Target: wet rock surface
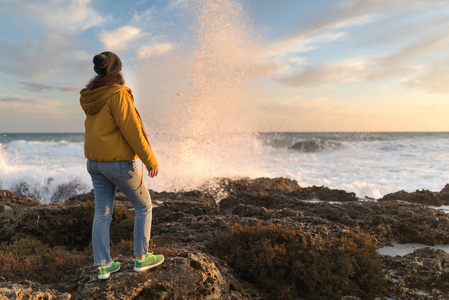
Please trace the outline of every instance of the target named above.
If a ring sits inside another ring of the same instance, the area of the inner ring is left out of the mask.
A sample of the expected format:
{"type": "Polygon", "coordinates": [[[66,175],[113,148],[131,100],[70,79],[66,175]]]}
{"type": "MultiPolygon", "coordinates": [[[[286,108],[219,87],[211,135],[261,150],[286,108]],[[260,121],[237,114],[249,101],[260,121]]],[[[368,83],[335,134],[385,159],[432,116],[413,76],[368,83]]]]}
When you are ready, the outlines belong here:
{"type": "Polygon", "coordinates": [[[186,250],[172,257],[168,257],[162,265],[146,272],[137,273],[133,271],[133,263],[128,260],[122,264],[120,272],[116,273],[107,280],[97,280],[97,271],[95,267],[91,266],[84,268],[78,277],[67,283],[63,289],[71,294],[72,299],[236,299],[251,298],[250,290],[245,291],[242,284],[232,275],[226,267],[220,266],[221,270],[217,267],[212,258],[203,253],[186,250]]]}
{"type": "Polygon", "coordinates": [[[414,252],[404,256],[397,256],[393,257],[387,256],[383,257],[384,270],[389,287],[390,292],[389,296],[394,299],[448,299],[449,295],[449,254],[443,250],[428,248],[422,248],[414,251],[414,252]]]}
{"type": "Polygon", "coordinates": [[[0,300],[15,299],[20,300],[24,299],[29,300],[54,299],[55,300],[67,300],[72,299],[71,294],[59,291],[46,286],[30,282],[17,283],[5,282],[0,282],[0,300]]]}
{"type": "Polygon", "coordinates": [[[434,192],[427,190],[418,190],[410,193],[403,190],[385,195],[383,198],[379,199],[379,201],[396,201],[400,200],[409,202],[418,203],[434,206],[449,205],[449,183],[439,192],[434,192]]]}
{"type": "MultiPolygon", "coordinates": [[[[96,267],[86,266],[69,282],[61,284],[53,291],[58,298],[70,295],[71,299],[264,299],[264,294],[239,278],[225,262],[216,257],[211,249],[211,242],[231,224],[237,223],[253,225],[259,222],[265,224],[269,222],[288,225],[298,231],[312,233],[325,240],[334,238],[343,230],[363,231],[373,236],[378,247],[394,242],[407,243],[423,243],[428,245],[449,244],[449,219],[446,214],[414,201],[393,200],[371,201],[358,201],[353,193],[321,187],[302,188],[294,181],[283,178],[260,178],[255,180],[245,179],[236,180],[222,179],[217,183],[221,194],[226,196],[217,202],[213,190],[170,193],[150,191],[154,202],[152,236],[158,247],[170,249],[171,253],[160,267],[139,274],[132,271],[131,257],[116,257],[123,263],[122,270],[105,281],[96,281],[96,267]],[[311,199],[323,200],[315,202],[305,201],[311,199]]],[[[82,250],[88,249],[91,237],[91,226],[93,214],[93,193],[75,196],[60,204],[42,205],[8,191],[0,191],[0,205],[7,205],[9,209],[0,210],[0,241],[7,243],[19,237],[30,236],[52,246],[63,246],[69,249],[82,250]]],[[[421,297],[449,297],[449,286],[441,281],[448,282],[449,255],[444,252],[427,248],[402,257],[383,256],[385,275],[389,283],[389,295],[394,299],[431,299],[421,297]],[[432,279],[440,283],[432,284],[432,279]]],[[[6,293],[24,290],[40,292],[39,285],[24,284],[8,282],[6,277],[4,282],[0,282],[0,299],[6,293]]],[[[132,232],[132,221],[119,214],[111,226],[132,232]]],[[[118,192],[116,201],[117,213],[130,209],[131,205],[122,194],[118,192]]],[[[437,195],[449,194],[442,191],[437,195]]]]}
{"type": "Polygon", "coordinates": [[[341,148],[342,146],[341,142],[335,141],[331,141],[319,139],[313,139],[311,140],[298,141],[293,145],[288,148],[291,149],[301,152],[316,152],[327,151],[341,148]]]}

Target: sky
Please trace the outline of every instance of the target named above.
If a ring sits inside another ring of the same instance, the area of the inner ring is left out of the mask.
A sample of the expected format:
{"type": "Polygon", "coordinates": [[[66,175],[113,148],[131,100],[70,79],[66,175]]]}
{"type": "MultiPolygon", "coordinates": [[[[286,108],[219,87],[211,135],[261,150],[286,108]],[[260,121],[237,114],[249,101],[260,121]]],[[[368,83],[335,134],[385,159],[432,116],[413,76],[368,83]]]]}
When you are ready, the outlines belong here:
{"type": "Polygon", "coordinates": [[[138,108],[144,112],[144,122],[151,122],[151,113],[163,118],[168,113],[166,104],[193,87],[189,81],[190,77],[209,79],[206,73],[198,75],[199,69],[189,73],[184,68],[196,60],[204,61],[214,29],[220,31],[215,37],[225,43],[215,43],[213,50],[214,68],[231,70],[238,75],[238,82],[226,79],[244,90],[248,103],[239,113],[239,118],[251,114],[257,131],[449,131],[449,1],[427,0],[246,0],[145,0],[133,1],[111,0],[1,0],[0,8],[0,132],[83,132],[84,114],[79,105],[79,92],[94,75],[92,61],[94,55],[107,50],[117,53],[124,63],[123,71],[127,85],[133,87],[138,108]]]}

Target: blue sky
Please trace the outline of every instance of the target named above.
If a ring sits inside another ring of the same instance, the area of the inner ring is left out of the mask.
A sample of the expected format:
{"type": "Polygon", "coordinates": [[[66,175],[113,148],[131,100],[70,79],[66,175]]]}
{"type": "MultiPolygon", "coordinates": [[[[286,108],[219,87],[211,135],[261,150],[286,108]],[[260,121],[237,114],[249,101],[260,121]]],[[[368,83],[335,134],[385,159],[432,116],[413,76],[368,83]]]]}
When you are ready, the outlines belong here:
{"type": "MultiPolygon", "coordinates": [[[[239,109],[240,117],[250,114],[255,130],[266,131],[449,131],[449,83],[449,5],[448,1],[388,0],[343,0],[339,1],[263,0],[242,1],[236,0],[142,0],[138,1],[94,0],[44,0],[40,1],[2,0],[0,6],[0,132],[82,132],[84,116],[78,104],[79,91],[94,74],[92,70],[92,56],[105,50],[115,51],[123,59],[125,79],[136,95],[136,102],[144,117],[145,122],[157,127],[162,121],[151,123],[155,114],[161,119],[168,113],[166,104],[180,95],[195,95],[195,88],[205,83],[198,84],[198,70],[209,72],[204,66],[205,47],[213,52],[214,63],[207,63],[207,68],[228,69],[233,72],[220,71],[220,78],[240,88],[243,93],[234,93],[252,99],[239,109]],[[195,59],[203,63],[195,72],[187,71],[188,66],[196,65],[195,59]],[[228,77],[237,73],[238,81],[228,77]],[[224,42],[210,41],[221,37],[224,42]]],[[[229,86],[207,85],[218,90],[229,86]]]]}

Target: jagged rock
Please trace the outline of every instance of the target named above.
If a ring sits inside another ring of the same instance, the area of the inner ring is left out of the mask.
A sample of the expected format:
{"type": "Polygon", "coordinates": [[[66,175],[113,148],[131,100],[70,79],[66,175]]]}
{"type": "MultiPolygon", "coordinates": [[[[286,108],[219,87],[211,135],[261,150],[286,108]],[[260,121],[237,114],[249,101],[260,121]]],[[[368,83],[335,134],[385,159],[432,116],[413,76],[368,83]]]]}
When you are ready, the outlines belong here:
{"type": "Polygon", "coordinates": [[[393,193],[387,194],[378,201],[391,201],[400,200],[434,206],[449,205],[449,184],[445,184],[447,185],[439,192],[434,192],[427,190],[418,190],[410,193],[403,190],[393,193]]]}
{"type": "Polygon", "coordinates": [[[71,299],[71,295],[68,293],[62,292],[46,287],[46,286],[30,282],[20,283],[0,282],[0,300],[40,300],[44,299],[53,300],[66,300],[71,299]]]}
{"type": "MultiPolygon", "coordinates": [[[[260,178],[254,179],[244,178],[236,180],[231,180],[227,178],[223,178],[214,181],[214,183],[209,183],[208,186],[214,186],[220,195],[219,199],[224,198],[229,195],[246,194],[268,195],[269,194],[282,194],[286,192],[290,192],[295,191],[300,188],[297,181],[285,178],[260,178]]],[[[208,194],[217,194],[217,192],[214,193],[208,190],[208,194]]]]}
{"type": "MultiPolygon", "coordinates": [[[[26,197],[18,195],[18,194],[8,190],[0,190],[0,204],[4,207],[35,206],[41,205],[40,204],[36,199],[33,199],[26,197]]],[[[0,208],[0,212],[2,211],[0,208]]]]}
{"type": "Polygon", "coordinates": [[[446,184],[444,188],[438,193],[443,196],[444,195],[449,195],[449,184],[446,184]]]}
{"type": "Polygon", "coordinates": [[[196,202],[205,203],[214,206],[216,205],[216,202],[212,195],[206,192],[197,190],[185,192],[157,192],[150,190],[151,197],[153,201],[159,203],[171,201],[176,200],[181,200],[187,202],[196,202]]]}
{"type": "MultiPolygon", "coordinates": [[[[326,202],[316,203],[308,203],[288,194],[281,197],[277,195],[265,196],[247,195],[231,196],[220,201],[220,208],[225,214],[238,213],[242,206],[260,207],[258,209],[245,208],[244,213],[246,217],[250,216],[249,212],[253,210],[253,216],[261,216],[263,211],[261,207],[273,211],[287,208],[291,210],[301,212],[304,216],[315,217],[346,226],[353,230],[369,232],[375,238],[378,247],[396,241],[403,243],[421,243],[432,245],[449,243],[449,217],[444,213],[420,204],[402,201],[368,202],[349,202],[338,204],[330,204],[326,202]]],[[[267,219],[265,215],[261,219],[267,219]]]]}
{"type": "Polygon", "coordinates": [[[92,266],[84,268],[80,275],[63,288],[72,295],[72,299],[190,299],[251,299],[251,294],[244,290],[242,283],[233,276],[225,266],[217,267],[217,263],[204,253],[184,251],[178,256],[167,258],[165,262],[158,267],[145,272],[137,273],[133,271],[133,264],[130,260],[123,262],[121,270],[113,275],[106,281],[97,280],[96,268],[92,266]]]}
{"type": "Polygon", "coordinates": [[[409,193],[403,190],[398,192],[392,193],[386,195],[377,201],[395,201],[400,200],[409,202],[425,204],[426,205],[439,206],[447,204],[442,198],[439,193],[433,192],[426,190],[416,190],[415,192],[409,193]]]}
{"type": "Polygon", "coordinates": [[[52,246],[58,245],[78,249],[83,249],[89,244],[91,237],[91,227],[93,212],[92,207],[83,206],[81,203],[67,202],[67,203],[47,205],[26,206],[18,207],[1,212],[0,213],[0,241],[9,241],[13,240],[15,236],[31,236],[39,240],[52,246]]]}
{"type": "Polygon", "coordinates": [[[298,197],[300,199],[318,199],[324,201],[335,201],[339,202],[356,201],[358,200],[355,193],[351,192],[347,192],[343,190],[331,189],[326,187],[322,187],[312,186],[313,187],[301,188],[291,193],[290,195],[298,197]]]}
{"type": "MultiPolygon", "coordinates": [[[[274,223],[287,225],[299,232],[307,232],[325,239],[332,239],[344,230],[363,231],[371,234],[379,247],[395,241],[403,243],[449,244],[449,219],[448,215],[413,201],[390,200],[359,202],[353,193],[321,187],[301,188],[296,181],[283,178],[259,178],[234,180],[222,179],[218,187],[229,195],[217,203],[210,191],[171,192],[150,192],[154,203],[152,234],[159,247],[186,249],[182,254],[170,255],[162,266],[144,274],[134,274],[130,260],[124,261],[123,270],[106,281],[96,281],[96,269],[92,266],[84,268],[78,276],[64,286],[64,290],[75,299],[187,299],[258,299],[262,295],[238,279],[236,274],[227,265],[211,254],[211,241],[232,223],[263,224],[274,223]],[[304,201],[313,197],[324,201],[315,203],[304,201]]],[[[23,236],[30,236],[52,246],[64,246],[69,249],[86,250],[90,243],[93,212],[93,192],[75,196],[61,203],[49,205],[41,205],[32,199],[21,197],[9,191],[0,191],[0,241],[8,242],[23,236]]],[[[396,264],[393,258],[384,257],[386,274],[391,277],[393,299],[416,299],[417,291],[411,291],[418,286],[418,279],[430,284],[431,280],[425,278],[445,278],[447,256],[439,253],[432,258],[425,258],[424,253],[416,252],[414,258],[396,258],[402,264],[413,266],[411,262],[421,264],[421,274],[396,264]],[[438,272],[437,267],[438,258],[444,263],[438,272]],[[422,269],[428,262],[436,268],[422,269]],[[398,276],[408,278],[401,281],[398,276]]],[[[133,212],[129,212],[131,205],[123,194],[117,193],[116,206],[122,210],[113,220],[111,239],[125,236],[132,237],[133,212]]],[[[426,199],[427,202],[449,197],[449,186],[439,193],[421,192],[397,194],[426,199]]],[[[445,285],[438,285],[424,291],[430,295],[449,295],[445,285]]],[[[44,287],[25,285],[17,291],[44,287]]],[[[0,280],[0,287],[13,284],[0,280]]]]}
{"type": "Polygon", "coordinates": [[[241,192],[258,191],[274,191],[291,192],[296,190],[300,188],[296,180],[292,180],[285,178],[258,178],[256,179],[242,179],[234,181],[229,184],[233,193],[237,194],[241,192]]]}
{"type": "Polygon", "coordinates": [[[342,147],[342,143],[335,141],[328,141],[320,139],[315,139],[311,140],[308,140],[296,142],[295,144],[289,147],[289,149],[292,149],[301,152],[321,152],[321,151],[337,149],[342,147]]]}
{"type": "Polygon", "coordinates": [[[422,248],[414,251],[414,252],[404,256],[383,256],[384,272],[389,285],[389,296],[397,300],[416,299],[447,299],[449,292],[449,254],[443,250],[428,248],[422,248]]]}

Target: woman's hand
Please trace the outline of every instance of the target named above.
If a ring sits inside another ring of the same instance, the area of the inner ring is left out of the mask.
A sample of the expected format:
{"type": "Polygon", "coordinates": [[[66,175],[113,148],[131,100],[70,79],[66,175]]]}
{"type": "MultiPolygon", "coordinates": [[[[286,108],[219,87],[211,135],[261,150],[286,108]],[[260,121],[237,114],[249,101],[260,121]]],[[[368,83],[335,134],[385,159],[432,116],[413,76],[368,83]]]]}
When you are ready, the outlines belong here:
{"type": "Polygon", "coordinates": [[[150,171],[149,170],[148,176],[151,178],[153,178],[157,176],[159,171],[157,166],[156,168],[150,171]]]}

